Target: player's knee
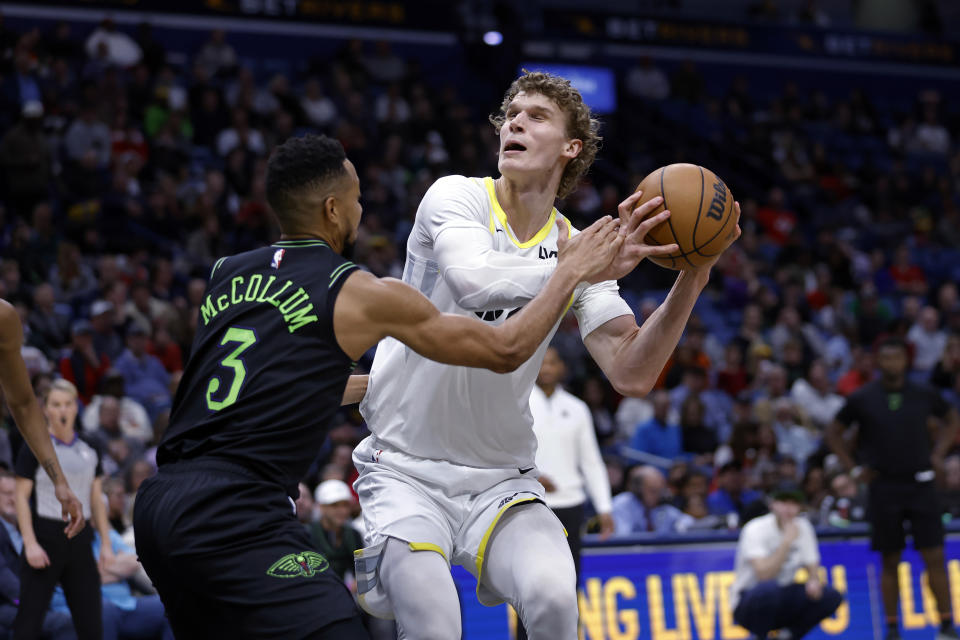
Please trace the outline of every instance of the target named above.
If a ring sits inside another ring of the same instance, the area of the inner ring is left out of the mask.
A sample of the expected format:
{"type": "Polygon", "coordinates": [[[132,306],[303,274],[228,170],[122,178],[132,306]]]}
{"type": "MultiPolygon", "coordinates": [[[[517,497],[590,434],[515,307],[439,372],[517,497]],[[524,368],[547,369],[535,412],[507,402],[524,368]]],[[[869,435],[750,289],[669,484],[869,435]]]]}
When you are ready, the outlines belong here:
{"type": "Polygon", "coordinates": [[[570,611],[577,612],[576,576],[571,564],[568,569],[565,562],[558,562],[542,568],[538,571],[532,571],[525,582],[521,599],[533,623],[538,619],[552,619],[568,615],[570,611]]]}
{"type": "Polygon", "coordinates": [[[401,637],[411,640],[459,640],[461,636],[461,623],[459,611],[459,602],[456,607],[432,607],[421,615],[403,616],[398,616],[398,621],[403,631],[401,637]]]}

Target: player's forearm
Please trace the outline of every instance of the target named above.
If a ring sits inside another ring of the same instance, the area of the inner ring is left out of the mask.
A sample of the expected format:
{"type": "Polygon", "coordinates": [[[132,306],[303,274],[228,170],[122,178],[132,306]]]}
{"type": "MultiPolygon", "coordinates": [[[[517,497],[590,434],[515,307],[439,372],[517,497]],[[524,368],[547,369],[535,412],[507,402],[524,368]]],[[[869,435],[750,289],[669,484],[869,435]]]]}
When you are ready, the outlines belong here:
{"type": "Polygon", "coordinates": [[[31,397],[28,401],[12,404],[10,407],[14,420],[26,443],[55,486],[66,485],[66,480],[54,451],[44,418],[35,399],[31,397]]]}
{"type": "Polygon", "coordinates": [[[348,379],[344,393],[342,398],[341,405],[355,404],[361,401],[365,395],[367,388],[369,375],[351,375],[348,379]]]}
{"type": "Polygon", "coordinates": [[[16,514],[20,532],[24,545],[38,544],[32,522],[32,514],[30,509],[28,496],[22,496],[18,494],[15,499],[16,514]]]}
{"type": "Polygon", "coordinates": [[[511,371],[517,368],[531,357],[550,332],[570,303],[574,289],[580,280],[580,276],[571,269],[561,267],[556,269],[541,292],[518,314],[509,319],[502,325],[496,328],[497,349],[511,371]]]}
{"type": "Polygon", "coordinates": [[[90,496],[91,504],[92,518],[95,526],[100,536],[101,546],[110,547],[110,527],[102,491],[102,482],[98,479],[94,481],[90,496]]]}
{"type": "Polygon", "coordinates": [[[843,424],[837,421],[833,421],[827,428],[825,435],[826,441],[830,449],[837,457],[841,463],[848,471],[855,466],[855,462],[847,450],[842,434],[843,430],[843,424]]]}
{"type": "Polygon", "coordinates": [[[786,559],[789,552],[790,544],[784,540],[772,555],[759,559],[754,564],[754,568],[758,581],[765,581],[770,580],[776,577],[786,559]]]}
{"type": "Polygon", "coordinates": [[[612,371],[608,373],[611,383],[622,394],[633,397],[642,397],[649,393],[678,343],[697,298],[707,283],[710,274],[704,272],[682,271],[666,299],[641,326],[622,342],[613,361],[612,371]]]}
{"type": "Polygon", "coordinates": [[[557,266],[556,258],[543,260],[512,255],[496,251],[489,247],[489,239],[477,238],[477,234],[489,235],[486,230],[464,229],[451,229],[438,236],[434,249],[441,274],[459,306],[470,311],[481,311],[516,308],[531,301],[544,286],[557,266]]]}
{"type": "Polygon", "coordinates": [[[945,427],[941,429],[939,437],[934,450],[934,456],[941,459],[946,456],[956,440],[958,432],[960,429],[960,416],[956,410],[951,410],[948,415],[945,427]]]}

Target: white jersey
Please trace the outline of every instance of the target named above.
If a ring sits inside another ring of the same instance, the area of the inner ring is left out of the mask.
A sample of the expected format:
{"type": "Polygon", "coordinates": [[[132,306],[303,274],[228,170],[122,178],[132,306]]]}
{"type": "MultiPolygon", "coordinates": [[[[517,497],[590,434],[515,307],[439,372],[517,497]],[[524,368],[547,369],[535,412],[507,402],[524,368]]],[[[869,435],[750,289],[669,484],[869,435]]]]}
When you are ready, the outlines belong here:
{"type": "MultiPolygon", "coordinates": [[[[528,399],[555,327],[533,357],[511,374],[499,374],[483,369],[445,365],[424,358],[393,338],[380,342],[370,374],[368,388],[360,408],[371,432],[379,439],[410,455],[481,468],[533,468],[537,444],[528,399]]],[[[449,176],[435,182],[422,200],[408,241],[403,280],[423,293],[442,312],[474,317],[497,326],[541,291],[556,266],[558,230],[555,221],[560,214],[555,208],[545,226],[528,241],[518,242],[495,196],[493,179],[449,176]]],[[[614,317],[633,313],[618,293],[617,283],[611,281],[577,289],[571,302],[583,337],[614,317]]]]}

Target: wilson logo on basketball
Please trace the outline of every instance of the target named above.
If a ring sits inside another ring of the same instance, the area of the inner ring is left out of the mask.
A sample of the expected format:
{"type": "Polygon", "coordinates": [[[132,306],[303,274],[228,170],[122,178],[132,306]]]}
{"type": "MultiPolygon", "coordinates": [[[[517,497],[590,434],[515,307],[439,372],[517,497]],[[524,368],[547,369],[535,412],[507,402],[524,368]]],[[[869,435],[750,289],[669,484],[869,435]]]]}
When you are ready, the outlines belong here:
{"type": "Polygon", "coordinates": [[[727,196],[727,190],[723,181],[718,179],[713,185],[714,193],[710,206],[706,214],[708,217],[720,221],[726,208],[727,196]]]}

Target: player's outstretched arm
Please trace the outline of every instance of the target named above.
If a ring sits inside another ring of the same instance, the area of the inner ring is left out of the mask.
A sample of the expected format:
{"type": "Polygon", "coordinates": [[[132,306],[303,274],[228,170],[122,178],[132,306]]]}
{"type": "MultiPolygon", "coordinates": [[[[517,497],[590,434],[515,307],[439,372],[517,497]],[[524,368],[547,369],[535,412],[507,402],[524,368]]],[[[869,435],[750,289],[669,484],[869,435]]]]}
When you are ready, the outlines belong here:
{"type": "MultiPolygon", "coordinates": [[[[611,319],[585,337],[584,343],[593,358],[601,368],[617,391],[626,396],[641,397],[649,393],[670,356],[678,343],[698,296],[709,280],[710,270],[723,251],[699,268],[681,271],[667,298],[640,327],[633,316],[624,315],[611,319]]],[[[723,250],[739,237],[740,230],[738,225],[723,250]]],[[[739,205],[735,203],[736,216],[739,220],[739,205]]]]}
{"type": "Polygon", "coordinates": [[[29,447],[54,484],[56,497],[60,501],[64,520],[70,519],[65,531],[69,538],[75,536],[84,526],[81,504],[69,487],[54,451],[43,415],[34,394],[25,365],[19,353],[24,339],[19,317],[14,308],[4,300],[0,300],[0,384],[15,422],[29,447]]]}
{"type": "Polygon", "coordinates": [[[344,284],[335,304],[334,327],[338,342],[347,355],[356,359],[384,337],[394,337],[424,356],[446,364],[487,368],[502,373],[514,370],[531,357],[563,313],[577,284],[607,267],[623,243],[618,221],[605,217],[571,240],[566,240],[566,228],[562,228],[558,266],[544,288],[522,311],[499,326],[492,327],[474,318],[440,313],[427,298],[411,287],[395,279],[379,279],[365,272],[354,272],[344,284]]]}

